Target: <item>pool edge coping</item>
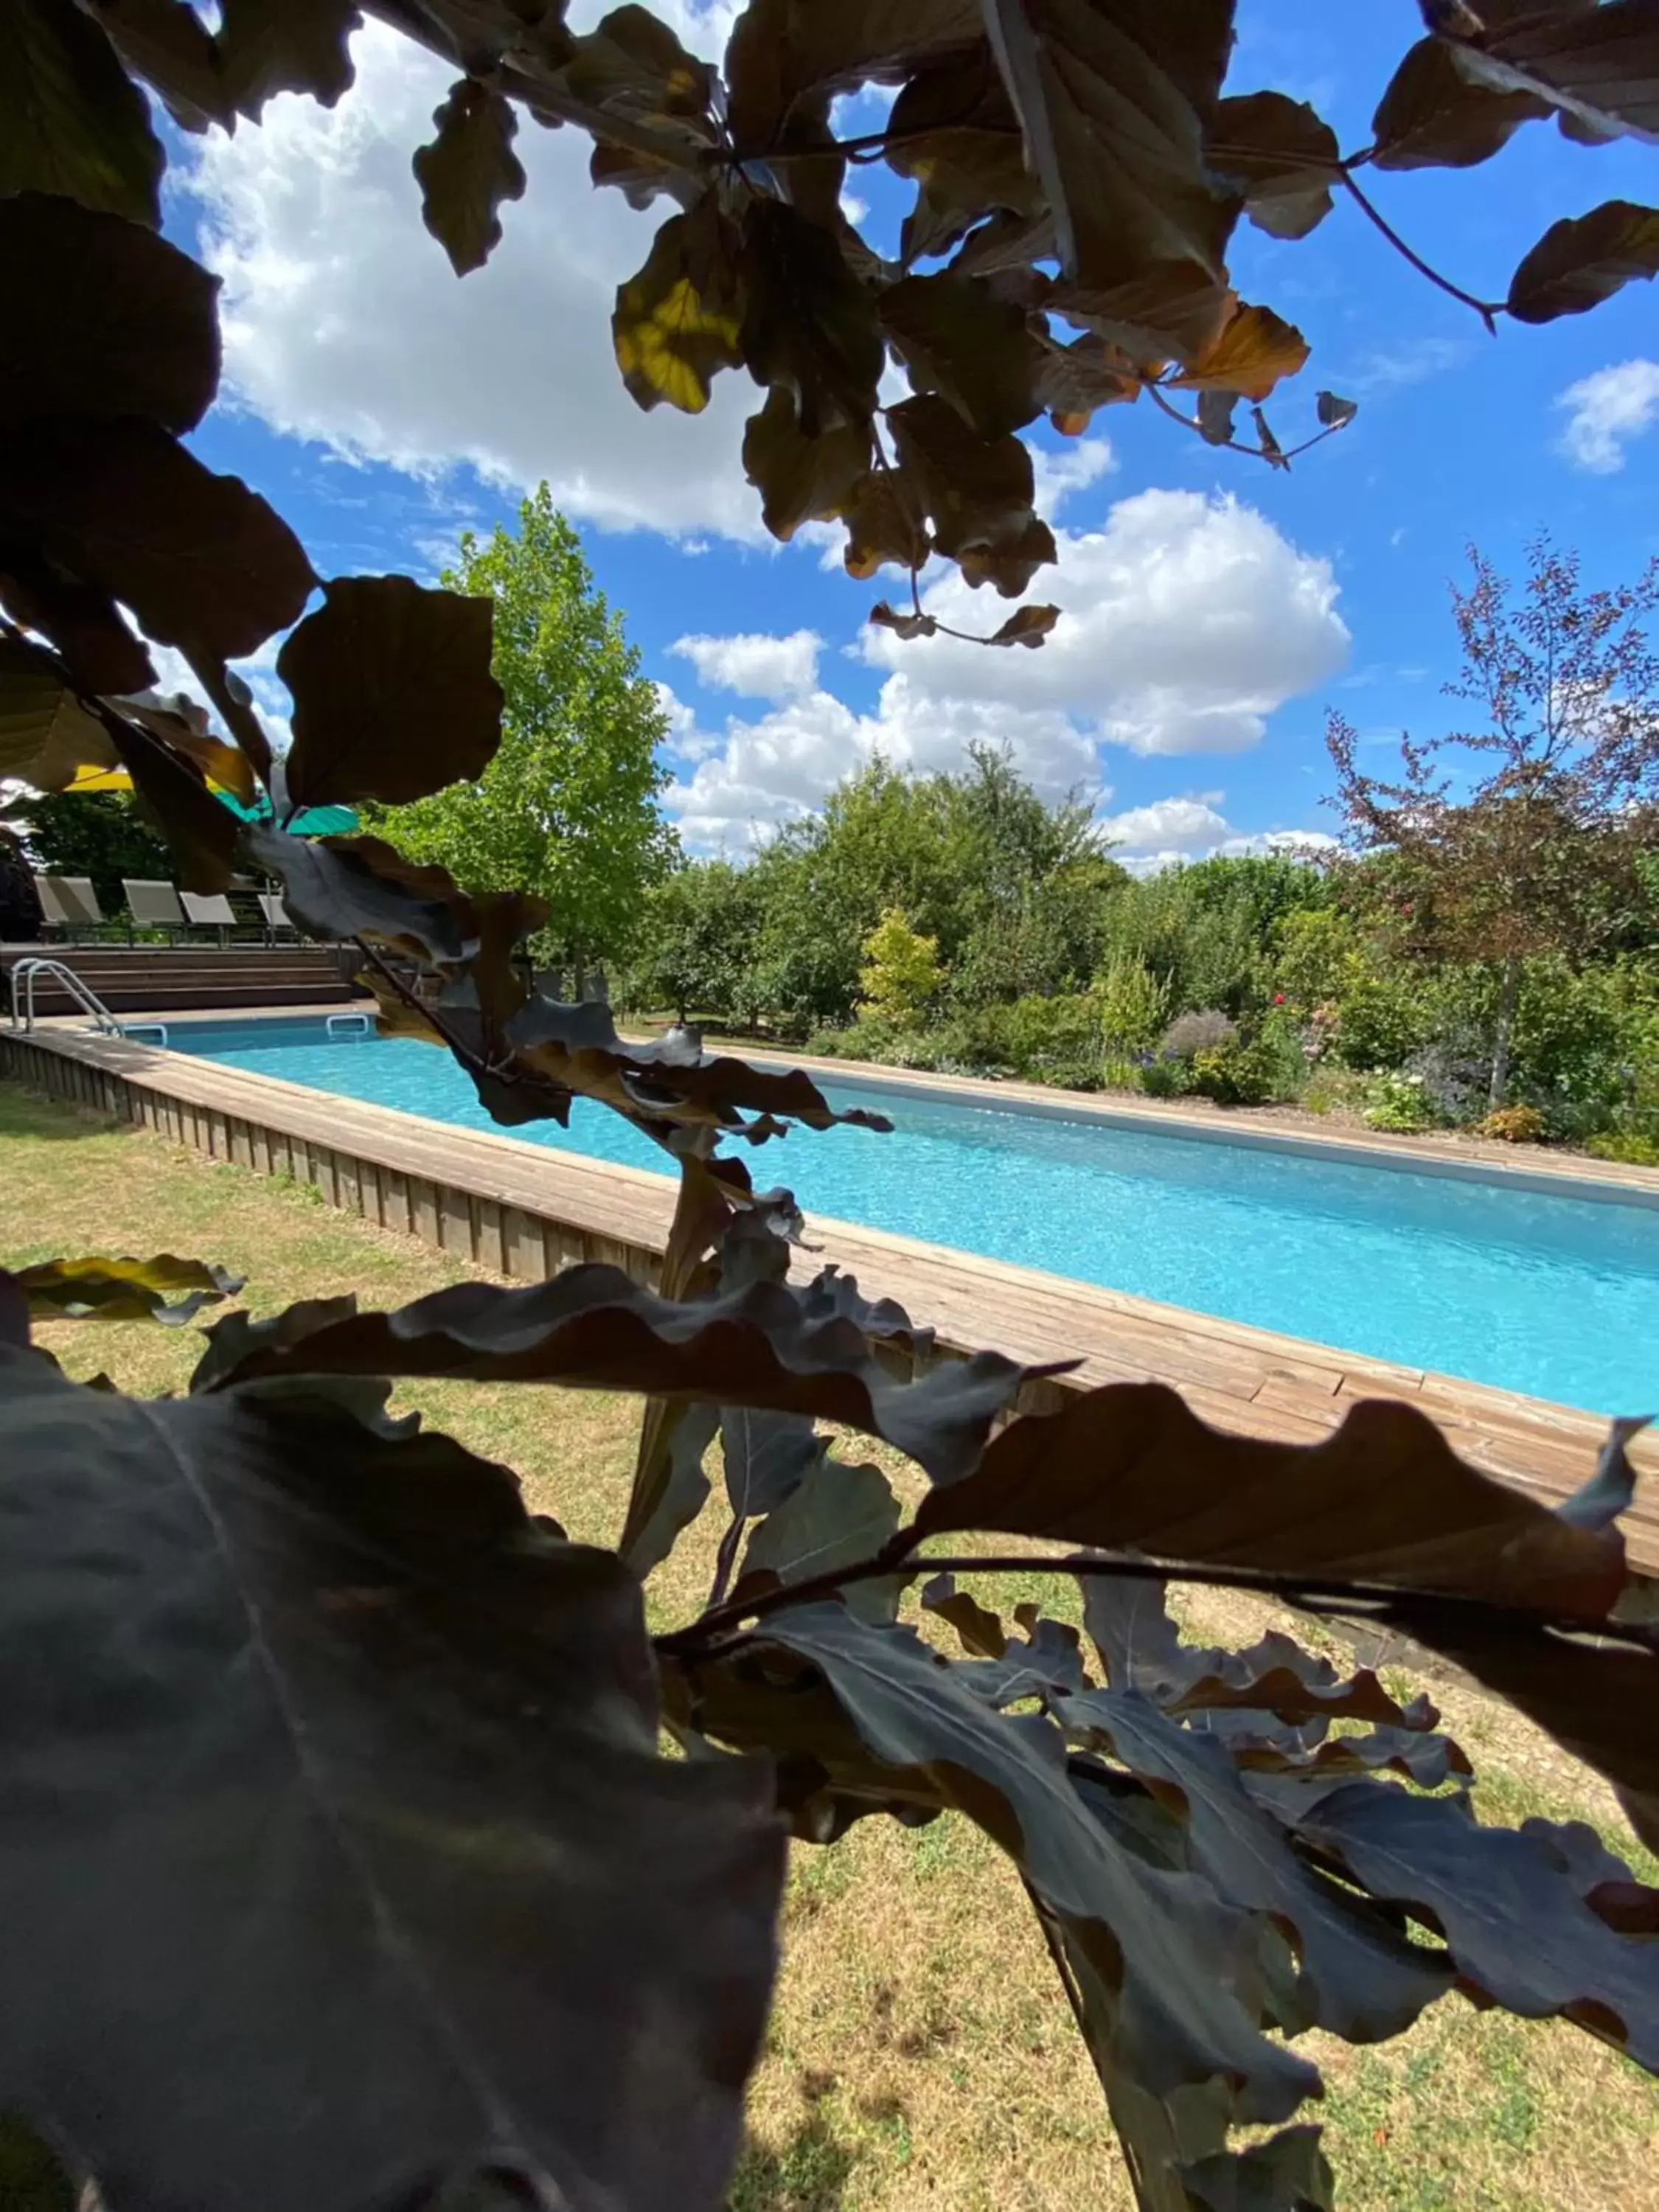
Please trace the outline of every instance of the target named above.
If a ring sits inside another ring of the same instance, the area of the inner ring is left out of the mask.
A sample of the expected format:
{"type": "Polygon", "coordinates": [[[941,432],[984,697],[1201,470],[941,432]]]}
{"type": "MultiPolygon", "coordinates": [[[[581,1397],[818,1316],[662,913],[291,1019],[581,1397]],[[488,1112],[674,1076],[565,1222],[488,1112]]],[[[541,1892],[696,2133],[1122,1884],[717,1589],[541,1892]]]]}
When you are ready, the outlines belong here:
{"type": "MultiPolygon", "coordinates": [[[[55,1033],[0,1031],[0,1065],[13,1060],[9,1043],[32,1046],[90,1078],[58,1093],[125,1118],[102,1077],[182,1107],[177,1140],[258,1169],[262,1164],[252,1133],[243,1161],[235,1132],[264,1125],[285,1140],[352,1161],[352,1176],[382,1147],[405,1153],[405,1167],[380,1166],[398,1183],[416,1179],[406,1156],[439,1132],[453,1172],[432,1177],[471,1200],[474,1258],[483,1213],[495,1217],[489,1265],[513,1275],[503,1218],[523,1211],[545,1225],[548,1270],[582,1257],[604,1257],[645,1279],[661,1251],[674,1189],[672,1176],[562,1152],[503,1133],[473,1130],[266,1076],[66,1025],[55,1033]],[[555,1256],[554,1225],[568,1225],[576,1246],[555,1256]]],[[[1218,1389],[1180,1379],[1181,1358],[1166,1379],[1219,1425],[1239,1425],[1271,1382],[1255,1433],[1312,1441],[1309,1414],[1372,1395],[1418,1403],[1443,1428],[1479,1422],[1551,1455],[1584,1452],[1579,1479],[1588,1480],[1607,1417],[1590,1409],[1399,1363],[881,1230],[814,1213],[812,1266],[889,1259],[923,1281],[909,1296],[924,1322],[929,1277],[938,1312],[948,1310],[965,1274],[1029,1308],[1071,1303],[1079,1328],[1178,1340],[1183,1353],[1261,1362],[1264,1379],[1217,1414],[1218,1389]],[[1305,1395],[1298,1371],[1331,1377],[1328,1387],[1305,1395]]],[[[1554,1475],[1501,1463],[1489,1468],[1536,1494],[1568,1495],[1554,1475]]],[[[1000,1333],[992,1323],[982,1333],[941,1324],[936,1333],[947,1350],[967,1352],[1000,1333]]],[[[449,1250],[441,1190],[435,1230],[416,1224],[411,1198],[408,1230],[449,1250]]],[[[1635,1447],[1645,1471],[1659,1475],[1659,1439],[1650,1434],[1635,1447]]],[[[1062,1394],[1094,1386],[1087,1376],[1055,1378],[1062,1394]]],[[[344,1208],[349,1203],[331,1168],[325,1195],[344,1208]]],[[[1084,1352],[1083,1365],[1111,1365],[1111,1350],[1084,1352]]],[[[353,1197],[356,1210],[379,1222],[382,1216],[353,1197]]],[[[172,1127],[159,1115],[147,1122],[167,1134],[172,1127]]]]}
{"type": "MultiPolygon", "coordinates": [[[[1230,1144],[1402,1172],[1413,1172],[1585,1200],[1659,1208],[1659,1170],[1576,1153],[1561,1162],[1547,1156],[1516,1161],[1492,1140],[1456,1139],[1486,1148],[1456,1157],[1444,1148],[1449,1139],[1391,1133],[1332,1132],[1205,1112],[1165,1102],[1123,1103],[1117,1097],[1017,1080],[951,1075],[748,1045],[740,1040],[723,1040],[758,1066],[778,1070],[802,1069],[819,1082],[913,1096],[924,1100],[1029,1113],[1036,1117],[1091,1122],[1187,1140],[1230,1144]]],[[[265,1022],[320,1019],[328,1013],[374,1010],[321,1005],[277,1008],[175,1010],[168,1025],[250,1025],[265,1022]]],[[[36,1021],[35,1031],[87,1035],[79,1016],[52,1016],[36,1021]]],[[[653,1036],[637,1032],[635,1042],[653,1042],[653,1036]]]]}

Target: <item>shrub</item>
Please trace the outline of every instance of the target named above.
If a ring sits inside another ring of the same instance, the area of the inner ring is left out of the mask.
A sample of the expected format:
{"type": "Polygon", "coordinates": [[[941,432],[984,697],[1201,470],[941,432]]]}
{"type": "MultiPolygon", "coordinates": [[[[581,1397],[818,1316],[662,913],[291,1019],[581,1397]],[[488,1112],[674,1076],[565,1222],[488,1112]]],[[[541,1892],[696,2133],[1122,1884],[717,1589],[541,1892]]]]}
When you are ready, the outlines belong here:
{"type": "Polygon", "coordinates": [[[1182,1013],[1168,1027],[1161,1041],[1158,1051],[1162,1058],[1190,1060],[1201,1052],[1217,1052],[1236,1042],[1238,1032],[1236,1024],[1224,1012],[1213,1009],[1182,1013]]]}
{"type": "Polygon", "coordinates": [[[1436,1126],[1437,1116],[1419,1079],[1387,1072],[1376,1077],[1366,1087],[1367,1104],[1364,1118],[1371,1127],[1389,1132],[1410,1133],[1436,1126]]]}
{"type": "Polygon", "coordinates": [[[1340,995],[1350,958],[1356,949],[1354,927],[1346,915],[1333,908],[1303,908],[1283,915],[1275,930],[1274,981],[1290,1005],[1306,1015],[1340,995]]]}
{"type": "Polygon", "coordinates": [[[1097,1088],[1100,1083],[1103,1046],[1098,1004],[1091,994],[1080,994],[1050,996],[1026,996],[1009,1004],[981,1007],[952,1026],[966,1060],[1030,1079],[1080,1088],[1097,1088]]]}
{"type": "Polygon", "coordinates": [[[1194,1092],[1223,1105],[1259,1105],[1269,1103],[1274,1095],[1273,1057],[1257,1042],[1203,1049],[1194,1054],[1190,1063],[1190,1089],[1194,1092]]]}
{"type": "Polygon", "coordinates": [[[1620,1164],[1659,1168],[1659,1138],[1604,1132],[1592,1135],[1587,1141],[1586,1148],[1594,1157],[1620,1164]]]}
{"type": "Polygon", "coordinates": [[[1474,1133],[1480,1137],[1511,1143],[1536,1143],[1543,1141],[1548,1133],[1544,1115],[1534,1106],[1520,1103],[1496,1109],[1474,1125],[1474,1133]]]}
{"type": "Polygon", "coordinates": [[[1353,954],[1346,963],[1343,983],[1336,1001],[1334,1052],[1344,1066],[1362,1072],[1401,1066],[1429,1037],[1431,1003],[1421,975],[1386,970],[1364,954],[1353,954]]]}
{"type": "Polygon", "coordinates": [[[1153,1058],[1142,1066],[1139,1075],[1139,1086],[1148,1096],[1166,1099],[1185,1095],[1190,1088],[1188,1062],[1176,1059],[1153,1058]]]}
{"type": "Polygon", "coordinates": [[[1099,1008],[1099,1025],[1109,1050],[1128,1055],[1150,1048],[1156,1042],[1168,1010],[1168,986],[1137,954],[1118,951],[1097,978],[1094,993],[1099,1008]]]}
{"type": "Polygon", "coordinates": [[[911,927],[902,909],[890,907],[861,946],[866,963],[860,975],[866,1008],[892,1028],[908,1029],[918,1027],[940,989],[944,975],[936,938],[924,936],[911,927]]]}

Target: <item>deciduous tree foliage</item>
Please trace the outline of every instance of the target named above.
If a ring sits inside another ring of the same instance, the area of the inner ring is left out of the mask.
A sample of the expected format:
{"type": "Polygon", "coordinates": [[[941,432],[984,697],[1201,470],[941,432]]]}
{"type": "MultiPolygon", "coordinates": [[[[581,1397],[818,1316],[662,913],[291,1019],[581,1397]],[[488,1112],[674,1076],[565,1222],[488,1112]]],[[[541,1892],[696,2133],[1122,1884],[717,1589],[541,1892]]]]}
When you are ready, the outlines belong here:
{"type": "MultiPolygon", "coordinates": [[[[617,959],[635,938],[642,901],[671,865],[677,842],[657,801],[666,778],[655,753],[667,725],[655,688],[639,673],[637,652],[624,642],[620,621],[595,587],[579,540],[544,486],[521,504],[517,532],[498,527],[486,544],[466,533],[457,568],[444,573],[445,592],[471,595],[448,602],[482,623],[501,699],[499,745],[478,763],[477,773],[427,796],[383,790],[376,795],[414,801],[370,817],[413,860],[445,866],[468,890],[519,889],[545,899],[550,913],[540,949],[559,960],[617,959]]],[[[487,722],[432,679],[432,663],[465,680],[469,641],[457,632],[446,655],[431,635],[431,609],[419,608],[410,618],[424,636],[402,659],[414,678],[415,713],[437,727],[483,729],[487,722]]],[[[343,742],[327,748],[333,776],[351,775],[343,742]]],[[[386,726],[386,708],[362,717],[364,732],[386,726]]]]}
{"type": "MultiPolygon", "coordinates": [[[[1467,1809],[1468,1760],[1431,1711],[1276,1638],[1241,1655],[1188,1650],[1161,1604],[1165,1575],[1232,1582],[1399,1630],[1467,1668],[1607,1777],[1645,1836],[1659,1836],[1659,1611],[1617,1528],[1632,1486],[1624,1427],[1559,1514],[1465,1466],[1414,1411],[1364,1405],[1316,1448],[1220,1436],[1164,1389],[1115,1385],[1022,1414],[1032,1374],[992,1350],[939,1362],[925,1326],[798,1257],[800,1216],[736,1151],[845,1119],[805,1076],[705,1054],[694,1032],[630,1042],[602,1009],[532,995],[511,957],[527,933],[574,927],[538,881],[466,883],[374,836],[306,843],[283,827],[300,794],[409,805],[482,777],[501,740],[489,603],[392,577],[321,580],[279,516],[183,446],[217,385],[211,282],[156,233],[163,156],[141,85],[185,129],[253,123],[278,91],[336,100],[351,80],[349,0],[228,0],[212,24],[188,6],[8,0],[0,12],[0,719],[9,772],[50,785],[80,744],[127,766],[190,881],[212,889],[246,860],[275,872],[302,928],[357,939],[390,1025],[453,1051],[502,1122],[563,1117],[578,1093],[629,1117],[678,1170],[679,1201],[655,1286],[595,1267],[516,1290],[463,1285],[386,1315],[341,1297],[216,1322],[189,1395],[151,1405],[68,1380],[28,1339],[30,1307],[155,1310],[229,1286],[196,1262],[73,1260],[0,1281],[0,2146],[36,2202],[328,2209],[512,2203],[596,2212],[720,2203],[772,1978],[785,1834],[823,1845],[861,1816],[970,1818],[1016,1863],[1110,2106],[1139,2199],[1158,2212],[1331,2203],[1304,2030],[1376,2040],[1452,1992],[1571,2023],[1659,2068],[1658,1898],[1583,1828],[1485,1829],[1467,1809]],[[512,1474],[385,1413],[390,1378],[413,1374],[629,1390],[644,1401],[636,1477],[615,1552],[579,1546],[525,1510],[512,1474]],[[1032,1613],[1008,1628],[960,1588],[996,1534],[1052,1541],[1087,1594],[1087,1638],[1032,1613]],[[707,1606],[647,1638],[639,1581],[714,1494],[701,1463],[719,1433],[725,1529],[707,1606]],[[281,630],[296,736],[282,763],[228,664],[281,630]],[[144,700],[150,638],[183,652],[234,744],[144,700]],[[884,1438],[927,1480],[920,1514],[815,1435],[818,1420],[884,1438]],[[207,772],[270,791],[278,827],[243,829],[206,789],[207,772]],[[926,1632],[897,1607],[924,1577],[926,1632]]],[[[1436,4],[1380,106],[1372,149],[1342,160],[1316,114],[1278,93],[1224,94],[1231,6],[1115,0],[750,0],[719,70],[631,5],[579,37],[538,0],[378,0],[374,12],[448,58],[459,77],[410,184],[456,267],[474,265],[516,190],[515,111],[590,132],[596,181],[672,210],[617,306],[617,359],[637,398],[695,409],[720,370],[743,366],[765,390],[745,451],[773,528],[845,514],[857,574],[937,554],[1012,598],[1054,557],[1019,428],[1146,393],[1218,442],[1242,400],[1268,459],[1285,459],[1261,408],[1304,343],[1227,283],[1226,243],[1241,216],[1294,239],[1388,167],[1474,161],[1552,114],[1577,138],[1655,129],[1655,8],[1436,4]],[[840,210],[846,166],[867,156],[918,180],[902,264],[878,258],[840,210]],[[866,80],[897,88],[887,130],[838,143],[832,100],[866,80]],[[890,354],[912,392],[878,402],[890,354]]],[[[1508,312],[1568,313],[1645,267],[1640,224],[1607,211],[1542,243],[1508,312]]],[[[1041,650],[1040,605],[996,633],[1041,650]]]]}
{"type": "Polygon", "coordinates": [[[1398,856],[1403,886],[1414,894],[1414,934],[1457,957],[1490,962],[1501,972],[1492,1056],[1491,1105],[1504,1103],[1522,960],[1533,953],[1579,954],[1606,941],[1638,889],[1640,860],[1659,824],[1659,656],[1649,642],[1644,619],[1659,608],[1659,560],[1629,586],[1588,591],[1581,587],[1579,558],[1540,538],[1529,549],[1527,579],[1518,597],[1488,558],[1472,548],[1473,583],[1452,596],[1464,665],[1445,690],[1474,711],[1473,726],[1437,738],[1401,740],[1400,775],[1391,781],[1361,769],[1355,730],[1339,715],[1328,718],[1328,743],[1339,775],[1339,798],[1353,842],[1398,856]]]}

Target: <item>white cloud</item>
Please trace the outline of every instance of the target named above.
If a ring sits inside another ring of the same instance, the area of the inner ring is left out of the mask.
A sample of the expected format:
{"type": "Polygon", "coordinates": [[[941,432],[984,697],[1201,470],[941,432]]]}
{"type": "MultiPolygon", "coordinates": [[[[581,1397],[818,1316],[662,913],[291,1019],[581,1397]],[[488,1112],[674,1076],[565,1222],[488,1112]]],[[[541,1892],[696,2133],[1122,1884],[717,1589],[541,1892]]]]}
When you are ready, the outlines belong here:
{"type": "Polygon", "coordinates": [[[1560,448],[1576,465],[1590,472],[1607,474],[1619,471],[1625,465],[1626,444],[1646,431],[1659,415],[1659,362],[1641,357],[1600,369],[1571,385],[1558,397],[1556,406],[1569,412],[1560,448]]]}
{"type": "MultiPolygon", "coordinates": [[[[635,212],[619,192],[590,186],[585,136],[521,121],[516,144],[529,175],[526,197],[502,208],[503,240],[485,268],[458,281],[423,225],[410,156],[431,134],[431,118],[454,72],[392,31],[371,21],[352,40],[358,81],[331,112],[291,95],[270,102],[261,129],[203,139],[191,174],[203,204],[205,258],[222,276],[226,389],[276,428],[416,472],[469,460],[495,481],[530,486],[545,477],[566,512],[605,526],[762,538],[757,504],[739,466],[740,424],[757,397],[746,377],[725,375],[702,416],[639,410],[623,388],[611,354],[609,324],[615,287],[644,261],[663,210],[635,212]]],[[[693,47],[717,53],[729,8],[692,23],[693,47]]]]}
{"type": "MultiPolygon", "coordinates": [[[[1274,708],[1335,674],[1347,653],[1349,635],[1336,611],[1338,587],[1328,561],[1299,552],[1257,511],[1234,500],[1178,490],[1147,490],[1115,504],[1102,531],[1059,533],[1059,566],[1039,574],[1032,592],[1061,606],[1061,620],[1041,650],[994,652],[942,635],[907,643],[882,630],[868,635],[865,655],[882,667],[903,668],[914,685],[935,696],[1062,712],[1080,719],[1101,741],[1149,754],[1238,751],[1258,743],[1274,708]]],[[[954,629],[983,635],[1006,612],[988,592],[974,592],[953,570],[924,592],[924,606],[954,629]]]]}
{"type": "Polygon", "coordinates": [[[802,629],[787,635],[744,634],[720,636],[691,634],[678,639],[670,650],[692,662],[700,681],[707,687],[728,690],[744,696],[781,701],[812,690],[816,683],[817,662],[822,640],[812,631],[802,629]]]}
{"type": "Polygon", "coordinates": [[[1054,709],[1018,710],[968,700],[933,698],[901,672],[886,678],[873,711],[860,714],[821,688],[792,699],[757,721],[730,720],[720,748],[665,795],[690,845],[711,849],[758,843],[775,824],[815,808],[833,785],[878,752],[896,765],[925,773],[962,767],[971,741],[1010,744],[1023,773],[1052,799],[1078,787],[1092,793],[1099,774],[1096,747],[1064,714],[1054,709]]]}
{"type": "MultiPolygon", "coordinates": [[[[1190,492],[1152,490],[1116,503],[1098,532],[1060,532],[1060,562],[1034,588],[1064,609],[1056,629],[1039,652],[996,651],[943,637],[902,643],[884,630],[866,633],[858,653],[885,672],[877,702],[861,714],[808,680],[759,720],[730,720],[723,738],[667,796],[692,846],[736,848],[765,835],[771,825],[817,805],[829,788],[876,753],[919,771],[960,769],[971,741],[1009,744],[1019,769],[1051,800],[1079,789],[1102,801],[1102,747],[1120,744],[1146,754],[1236,752],[1258,742],[1275,707],[1332,675],[1346,658],[1349,636],[1335,610],[1337,586],[1328,563],[1297,551],[1255,509],[1190,492]]],[[[957,628],[985,634],[1006,616],[1006,605],[948,571],[924,590],[924,605],[957,628]]],[[[683,640],[706,653],[716,680],[772,696],[752,672],[763,647],[790,647],[791,639],[683,640]],[[739,686],[722,662],[733,647],[750,662],[750,681],[739,686]]],[[[1212,846],[1234,833],[1218,815],[1193,828],[1212,846]]],[[[1173,850],[1177,841],[1146,823],[1139,833],[1149,847],[1173,850]]],[[[775,659],[768,666],[767,683],[782,685],[775,659]]]]}
{"type": "Polygon", "coordinates": [[[1034,502],[1038,512],[1051,520],[1066,499],[1074,492],[1088,487],[1117,466],[1109,441],[1103,438],[1083,437],[1055,451],[1033,446],[1031,450],[1035,482],[1034,502]]]}
{"type": "Polygon", "coordinates": [[[1113,843],[1132,853],[1165,848],[1182,853],[1212,848],[1232,834],[1230,824],[1212,802],[1223,795],[1218,793],[1206,796],[1170,797],[1100,818],[1100,827],[1113,843]]]}
{"type": "Polygon", "coordinates": [[[1133,873],[1146,876],[1200,859],[1322,851],[1334,848],[1338,841],[1317,830],[1238,833],[1219,810],[1224,794],[1219,791],[1166,798],[1113,815],[1098,817],[1100,826],[1113,843],[1113,859],[1133,873]]]}

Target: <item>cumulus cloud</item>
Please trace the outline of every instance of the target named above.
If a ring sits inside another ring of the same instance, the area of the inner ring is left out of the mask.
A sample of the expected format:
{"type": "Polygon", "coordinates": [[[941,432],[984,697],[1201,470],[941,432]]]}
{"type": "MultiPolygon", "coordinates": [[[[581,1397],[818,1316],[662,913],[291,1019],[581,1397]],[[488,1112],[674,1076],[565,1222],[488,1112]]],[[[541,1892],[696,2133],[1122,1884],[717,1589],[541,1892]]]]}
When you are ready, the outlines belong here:
{"type": "Polygon", "coordinates": [[[1097,818],[1114,848],[1112,857],[1133,873],[1147,876],[1198,859],[1268,854],[1279,852],[1312,853],[1333,848],[1338,841],[1322,831],[1279,830],[1243,834],[1235,830],[1220,810],[1225,793],[1216,791],[1168,798],[1097,818]]]}
{"type": "Polygon", "coordinates": [[[1602,368],[1577,381],[1559,395],[1556,404],[1569,416],[1560,440],[1561,449],[1577,467],[1595,473],[1615,473],[1625,466],[1626,445],[1646,431],[1659,416],[1659,362],[1639,358],[1602,368]]]}
{"type": "Polygon", "coordinates": [[[702,849],[739,849],[759,843],[777,823],[815,809],[831,786],[879,753],[896,766],[922,773],[960,769],[973,741],[1010,745],[1022,771],[1050,799],[1079,788],[1093,796],[1097,775],[1097,750],[1063,714],[1050,709],[1020,713],[965,700],[937,700],[917,690],[902,672],[887,678],[872,712],[860,714],[821,688],[792,699],[757,721],[730,720],[720,746],[665,794],[689,845],[702,849]]]}
{"type": "Polygon", "coordinates": [[[743,634],[726,635],[688,635],[678,639],[670,650],[690,661],[704,686],[728,690],[744,696],[779,701],[814,689],[822,641],[816,633],[803,628],[787,635],[743,634]]]}
{"type": "Polygon", "coordinates": [[[1214,804],[1225,794],[1217,793],[1194,796],[1168,798],[1100,818],[1100,826],[1110,842],[1131,853],[1164,848],[1182,853],[1210,848],[1231,834],[1231,826],[1214,804]]]}
{"type": "MultiPolygon", "coordinates": [[[[738,461],[742,421],[757,400],[747,378],[724,376],[702,416],[641,412],[623,389],[611,349],[610,316],[616,285],[643,263],[662,212],[635,212],[617,191],[594,191],[587,179],[587,139],[521,120],[516,146],[529,176],[525,198],[502,209],[504,239],[485,268],[458,281],[422,224],[410,155],[425,141],[454,71],[373,21],[353,37],[357,82],[331,112],[294,95],[271,101],[261,128],[199,141],[190,179],[201,204],[204,256],[222,279],[227,392],[277,429],[416,472],[470,461],[493,481],[528,487],[546,477],[565,511],[599,526],[761,538],[758,507],[738,461]]],[[[719,52],[730,8],[683,21],[696,50],[719,52]]]]}
{"type": "MultiPolygon", "coordinates": [[[[1060,605],[1061,619],[1041,651],[996,653],[943,635],[907,643],[882,630],[870,634],[866,655],[881,667],[903,668],[915,685],[939,697],[972,698],[1024,708],[1056,708],[1088,724],[1100,740],[1149,754],[1238,751],[1258,743],[1273,708],[1336,673],[1346,657],[1350,636],[1336,610],[1338,586],[1328,561],[1299,551],[1258,511],[1232,498],[1208,498],[1194,491],[1150,489],[1115,503],[1101,531],[1058,533],[1060,565],[1041,574],[1033,591],[1060,605]]],[[[975,592],[952,571],[924,592],[924,606],[954,629],[983,635],[1002,615],[988,592],[975,592]]]]}
{"type": "Polygon", "coordinates": [[[1039,513],[1052,520],[1063,503],[1075,492],[1085,489],[1115,469],[1117,463],[1108,439],[1083,437],[1055,451],[1033,446],[1031,452],[1035,479],[1034,502],[1039,513]]]}
{"type": "MultiPolygon", "coordinates": [[[[1349,646],[1328,564],[1299,551],[1251,507],[1185,491],[1151,491],[1118,502],[1098,532],[1060,532],[1060,563],[1040,586],[1064,609],[1060,624],[1040,652],[994,651],[942,637],[903,643],[882,630],[866,634],[859,652],[885,673],[875,705],[861,713],[810,679],[783,691],[796,638],[684,640],[681,647],[715,681],[780,702],[758,720],[736,717],[667,796],[692,846],[733,848],[755,842],[776,823],[816,806],[833,784],[875,754],[921,772],[961,768],[972,741],[1009,745],[1019,769],[1051,800],[1079,790],[1103,804],[1103,749],[1122,744],[1146,754],[1232,753],[1257,743],[1274,708],[1334,673],[1349,646]]],[[[986,632],[1006,611],[951,574],[927,587],[923,604],[954,627],[986,632]]],[[[1235,833],[1221,817],[1188,820],[1191,837],[1212,847],[1235,833]]],[[[1181,839],[1146,821],[1135,830],[1138,848],[1174,852],[1181,839]]]]}

